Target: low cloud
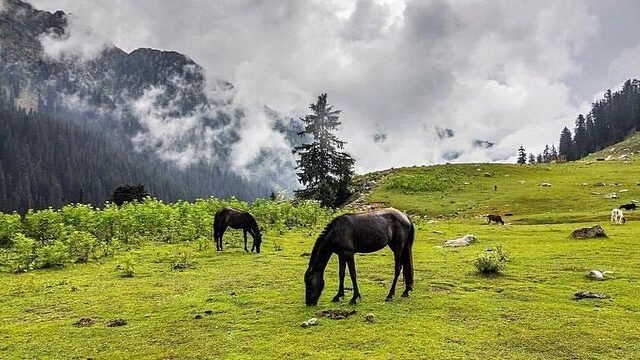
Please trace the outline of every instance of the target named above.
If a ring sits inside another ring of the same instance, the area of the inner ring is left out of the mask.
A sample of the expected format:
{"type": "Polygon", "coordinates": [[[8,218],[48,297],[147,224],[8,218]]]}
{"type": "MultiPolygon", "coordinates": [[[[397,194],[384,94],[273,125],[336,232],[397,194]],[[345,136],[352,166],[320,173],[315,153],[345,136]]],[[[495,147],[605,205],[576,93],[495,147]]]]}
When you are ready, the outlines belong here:
{"type": "MultiPolygon", "coordinates": [[[[211,78],[228,80],[236,88],[231,97],[234,109],[243,108],[247,117],[237,120],[239,140],[233,148],[231,158],[239,169],[262,159],[263,149],[285,151],[281,137],[268,130],[273,120],[262,111],[265,105],[277,110],[285,117],[303,117],[319,93],[328,92],[330,104],[343,111],[340,136],[348,142],[347,149],[356,157],[358,172],[397,166],[454,161],[512,161],[521,143],[531,152],[540,152],[546,143],[556,142],[562,126],[571,126],[578,113],[588,111],[591,95],[602,87],[606,80],[601,73],[599,82],[589,82],[592,90],[574,88],[590,69],[593,54],[606,52],[606,48],[592,49],[594,38],[601,47],[612,42],[599,39],[616,19],[615,13],[600,17],[598,9],[605,8],[614,11],[638,12],[633,2],[617,7],[598,5],[596,1],[474,2],[439,0],[434,1],[340,0],[304,2],[289,0],[263,6],[252,0],[216,1],[195,0],[186,6],[167,0],[114,1],[33,0],[36,4],[65,9],[84,19],[105,38],[128,51],[139,46],[178,50],[190,56],[207,70],[211,78]],[[436,127],[453,129],[457,135],[444,140],[437,136],[436,127]],[[496,144],[489,149],[473,147],[473,140],[486,140],[496,144]]],[[[623,38],[629,51],[611,64],[609,71],[623,77],[633,77],[638,40],[630,36],[623,38]]]]}
{"type": "Polygon", "coordinates": [[[39,38],[46,56],[54,60],[59,61],[67,59],[82,61],[88,61],[99,57],[105,48],[113,46],[109,41],[94,30],[91,25],[86,23],[83,19],[72,15],[66,15],[67,19],[67,25],[64,34],[60,35],[53,32],[41,35],[39,38]]]}

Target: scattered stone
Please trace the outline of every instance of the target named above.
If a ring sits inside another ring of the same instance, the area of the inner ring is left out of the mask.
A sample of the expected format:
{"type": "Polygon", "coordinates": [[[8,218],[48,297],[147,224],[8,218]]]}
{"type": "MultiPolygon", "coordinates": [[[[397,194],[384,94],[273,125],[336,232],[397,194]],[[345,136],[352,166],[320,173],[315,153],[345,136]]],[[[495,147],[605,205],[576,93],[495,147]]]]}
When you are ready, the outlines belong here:
{"type": "Polygon", "coordinates": [[[618,197],[617,193],[613,192],[615,193],[610,193],[603,196],[604,199],[617,199],[618,197]]]}
{"type": "Polygon", "coordinates": [[[595,191],[590,194],[594,195],[599,195],[602,193],[596,192],[595,191]]]}
{"type": "Polygon", "coordinates": [[[310,324],[306,321],[305,321],[301,323],[301,327],[304,328],[306,328],[310,326],[310,324]]]}
{"type": "Polygon", "coordinates": [[[317,325],[318,319],[315,317],[312,318],[307,321],[310,326],[314,326],[317,325]]]}
{"type": "Polygon", "coordinates": [[[358,312],[354,309],[350,310],[334,309],[328,309],[326,310],[322,310],[317,312],[317,315],[322,317],[326,317],[330,319],[335,320],[345,319],[351,316],[356,314],[358,312]]]}
{"type": "Polygon", "coordinates": [[[230,296],[236,296],[236,292],[234,291],[233,290],[230,294],[230,296]]]}
{"type": "Polygon", "coordinates": [[[523,184],[527,183],[526,182],[525,180],[519,180],[518,183],[523,184]]]}
{"type": "Polygon", "coordinates": [[[206,310],[205,309],[204,314],[208,315],[212,315],[213,313],[213,311],[211,310],[206,310]]]}
{"type": "Polygon", "coordinates": [[[596,182],[598,183],[594,183],[593,186],[602,187],[606,186],[607,185],[603,182],[596,182]]]}
{"type": "Polygon", "coordinates": [[[203,318],[204,317],[200,314],[196,314],[194,317],[195,320],[199,320],[203,318]]]}
{"type": "Polygon", "coordinates": [[[605,158],[597,158],[596,161],[605,161],[605,158]]]}
{"type": "Polygon", "coordinates": [[[591,270],[586,276],[591,279],[602,281],[605,280],[603,273],[597,270],[591,270]]]}
{"type": "Polygon", "coordinates": [[[627,192],[630,190],[626,189],[622,189],[617,192],[624,193],[622,192],[627,192]]]}
{"type": "Polygon", "coordinates": [[[81,318],[73,324],[74,326],[79,327],[86,327],[90,326],[94,323],[93,319],[89,318],[81,318]]]}
{"type": "Polygon", "coordinates": [[[470,182],[464,182],[464,185],[470,185],[470,182]]]}
{"type": "Polygon", "coordinates": [[[109,327],[119,327],[127,325],[127,321],[123,319],[119,318],[118,319],[110,320],[106,322],[106,326],[109,327]]]}
{"type": "Polygon", "coordinates": [[[509,212],[508,212],[503,215],[507,217],[513,216],[513,213],[509,212]]]}
{"type": "Polygon", "coordinates": [[[575,230],[571,233],[571,237],[576,239],[595,238],[606,238],[608,237],[605,232],[603,228],[599,225],[595,225],[592,227],[580,228],[575,230]]]}
{"type": "Polygon", "coordinates": [[[613,159],[614,158],[610,155],[608,155],[605,159],[605,161],[609,161],[613,159]]]}
{"type": "Polygon", "coordinates": [[[439,230],[433,230],[432,232],[436,234],[444,234],[444,232],[439,230]]]}
{"type": "Polygon", "coordinates": [[[540,186],[543,187],[550,187],[553,185],[550,183],[548,183],[544,182],[546,183],[541,183],[540,186]]]}
{"type": "Polygon", "coordinates": [[[486,172],[484,173],[484,177],[492,177],[493,175],[492,173],[486,172]]]}
{"type": "Polygon", "coordinates": [[[589,298],[600,299],[604,299],[608,297],[604,294],[599,293],[595,293],[588,291],[579,291],[574,294],[574,299],[577,300],[589,298]]]}
{"type": "Polygon", "coordinates": [[[308,257],[312,254],[308,252],[304,252],[300,254],[300,257],[308,257]]]}
{"type": "Polygon", "coordinates": [[[373,323],[375,322],[375,315],[373,313],[369,313],[364,316],[366,322],[373,323]]]}
{"type": "Polygon", "coordinates": [[[583,183],[580,185],[584,186],[588,186],[588,183],[583,183]]]}

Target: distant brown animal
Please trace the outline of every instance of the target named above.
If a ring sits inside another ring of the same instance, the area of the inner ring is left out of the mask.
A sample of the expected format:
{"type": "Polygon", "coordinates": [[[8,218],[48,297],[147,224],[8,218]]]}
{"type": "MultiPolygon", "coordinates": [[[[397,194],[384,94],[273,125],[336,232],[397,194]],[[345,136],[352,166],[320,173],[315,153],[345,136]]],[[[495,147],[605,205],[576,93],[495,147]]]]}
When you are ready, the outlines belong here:
{"type": "Polygon", "coordinates": [[[492,222],[499,223],[503,225],[504,225],[504,221],[502,219],[500,215],[487,215],[488,224],[491,224],[492,222]]]}

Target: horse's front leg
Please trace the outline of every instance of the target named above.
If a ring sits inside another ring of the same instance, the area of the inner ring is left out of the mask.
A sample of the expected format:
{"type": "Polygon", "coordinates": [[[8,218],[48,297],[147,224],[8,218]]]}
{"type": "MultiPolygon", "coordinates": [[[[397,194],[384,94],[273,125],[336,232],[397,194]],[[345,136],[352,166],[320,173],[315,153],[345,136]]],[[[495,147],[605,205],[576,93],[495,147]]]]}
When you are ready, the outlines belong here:
{"type": "Polygon", "coordinates": [[[392,282],[390,290],[386,298],[386,301],[391,301],[395,293],[396,286],[398,278],[402,269],[402,249],[397,249],[394,251],[394,255],[395,269],[394,278],[392,282]]]}
{"type": "Polygon", "coordinates": [[[243,229],[244,243],[244,248],[245,252],[248,252],[247,243],[247,230],[243,229]]]}
{"type": "Polygon", "coordinates": [[[334,302],[339,302],[342,297],[344,297],[344,280],[345,276],[346,262],[343,256],[339,254],[338,258],[339,262],[339,287],[338,292],[332,300],[334,302]]]}
{"type": "Polygon", "coordinates": [[[356,304],[361,297],[358,287],[357,282],[357,278],[354,258],[353,254],[349,254],[351,255],[345,255],[346,259],[345,259],[347,264],[349,268],[349,271],[353,286],[353,296],[351,300],[350,299],[350,304],[356,304]]]}

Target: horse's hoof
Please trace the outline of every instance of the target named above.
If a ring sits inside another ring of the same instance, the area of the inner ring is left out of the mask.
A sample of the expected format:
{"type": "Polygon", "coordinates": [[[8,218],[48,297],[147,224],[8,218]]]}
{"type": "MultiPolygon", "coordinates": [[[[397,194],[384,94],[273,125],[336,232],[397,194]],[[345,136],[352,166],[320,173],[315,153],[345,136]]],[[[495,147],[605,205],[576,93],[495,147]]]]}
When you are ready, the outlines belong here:
{"type": "Polygon", "coordinates": [[[359,299],[361,298],[359,297],[355,297],[351,299],[349,303],[352,305],[356,305],[357,304],[359,299]]]}
{"type": "Polygon", "coordinates": [[[343,296],[336,295],[332,300],[332,302],[340,302],[342,297],[343,296]]]}
{"type": "Polygon", "coordinates": [[[385,300],[387,302],[389,302],[393,300],[393,297],[391,296],[387,296],[385,300]]]}
{"type": "Polygon", "coordinates": [[[402,293],[401,297],[406,297],[404,298],[409,297],[409,293],[406,291],[402,293]]]}

